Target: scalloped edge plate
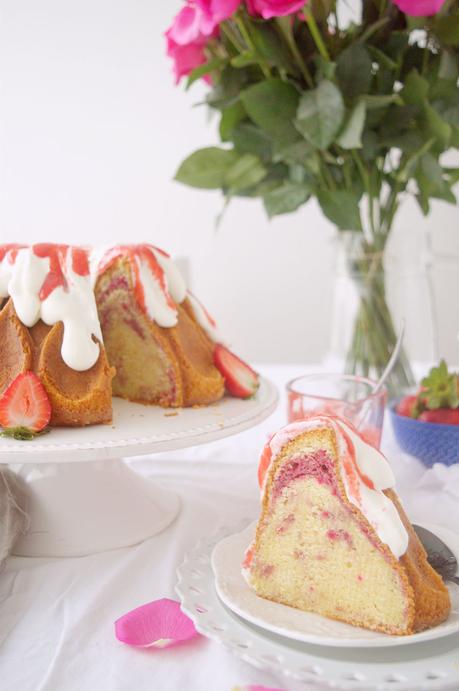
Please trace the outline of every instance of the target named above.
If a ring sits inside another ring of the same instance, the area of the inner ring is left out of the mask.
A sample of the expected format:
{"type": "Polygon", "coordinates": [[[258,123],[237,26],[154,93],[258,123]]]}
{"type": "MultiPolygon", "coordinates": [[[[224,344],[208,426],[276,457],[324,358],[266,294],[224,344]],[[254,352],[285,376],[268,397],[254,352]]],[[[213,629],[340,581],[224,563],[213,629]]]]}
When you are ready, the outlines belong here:
{"type": "Polygon", "coordinates": [[[356,648],[340,648],[300,642],[273,633],[250,623],[227,608],[220,599],[216,591],[211,556],[216,545],[223,539],[241,531],[251,520],[245,519],[237,525],[221,527],[213,536],[201,540],[186,555],[182,564],[177,570],[178,581],[176,591],[181,601],[182,610],[191,618],[199,632],[222,645],[237,657],[256,667],[284,677],[289,689],[296,682],[295,688],[308,684],[313,688],[330,688],[348,691],[456,691],[459,687],[459,633],[429,642],[421,642],[411,645],[360,649],[356,648]]]}
{"type": "MultiPolygon", "coordinates": [[[[251,523],[245,530],[227,537],[216,546],[212,555],[212,566],[215,576],[215,586],[220,599],[234,612],[247,620],[276,634],[288,637],[297,641],[339,647],[382,647],[406,645],[437,639],[459,632],[459,587],[453,584],[448,584],[452,603],[452,609],[448,620],[437,626],[422,632],[406,636],[394,636],[357,627],[312,613],[303,611],[259,597],[247,583],[242,574],[240,566],[244,558],[245,551],[253,538],[256,523],[251,523]]],[[[458,557],[459,554],[459,537],[438,526],[428,527],[446,542],[458,557]]]]}
{"type": "Polygon", "coordinates": [[[55,428],[47,435],[28,442],[0,438],[0,463],[40,463],[93,460],[142,455],[179,449],[212,441],[236,434],[260,423],[272,413],[277,405],[279,396],[276,386],[261,376],[259,389],[254,397],[246,400],[226,396],[215,404],[205,407],[169,409],[132,403],[118,398],[113,399],[113,424],[74,428],[55,428]]]}

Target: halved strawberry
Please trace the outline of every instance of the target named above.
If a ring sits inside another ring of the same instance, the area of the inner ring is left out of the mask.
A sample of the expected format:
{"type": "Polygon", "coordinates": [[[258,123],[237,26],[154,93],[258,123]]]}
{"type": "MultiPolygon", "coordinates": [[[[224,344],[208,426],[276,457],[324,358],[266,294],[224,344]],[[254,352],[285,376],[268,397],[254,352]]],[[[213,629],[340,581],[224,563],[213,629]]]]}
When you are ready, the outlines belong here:
{"type": "Polygon", "coordinates": [[[459,409],[438,408],[434,410],[427,410],[421,413],[418,419],[427,422],[443,424],[455,425],[459,425],[459,409]]]}
{"type": "Polygon", "coordinates": [[[248,365],[221,344],[217,344],[214,353],[214,364],[222,375],[225,381],[226,390],[233,396],[241,398],[248,398],[255,394],[259,386],[259,375],[248,365]]]}
{"type": "Polygon", "coordinates": [[[6,432],[11,431],[11,436],[27,437],[27,433],[39,433],[48,425],[51,415],[51,405],[46,392],[38,377],[33,372],[25,372],[17,376],[5,391],[0,401],[0,424],[6,432]]]}

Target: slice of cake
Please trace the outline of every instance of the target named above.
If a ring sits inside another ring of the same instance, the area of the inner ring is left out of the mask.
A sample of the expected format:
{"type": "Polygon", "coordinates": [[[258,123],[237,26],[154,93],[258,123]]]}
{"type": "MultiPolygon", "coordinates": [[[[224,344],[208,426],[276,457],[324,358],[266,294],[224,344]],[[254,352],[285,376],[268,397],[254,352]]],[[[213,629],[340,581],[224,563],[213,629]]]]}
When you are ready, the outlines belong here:
{"type": "Polygon", "coordinates": [[[208,334],[213,327],[204,310],[198,310],[196,300],[190,301],[184,280],[167,254],[151,245],[131,245],[111,248],[98,259],[95,291],[104,342],[110,363],[117,369],[113,383],[113,394],[132,401],[168,407],[206,405],[218,400],[224,395],[224,380],[213,363],[214,342],[208,334]],[[201,324],[209,327],[207,333],[201,324]]]}
{"type": "Polygon", "coordinates": [[[291,424],[274,435],[265,447],[260,460],[259,475],[262,492],[262,508],[253,544],[248,548],[243,567],[248,582],[261,597],[351,624],[391,634],[404,635],[435,626],[447,618],[450,610],[449,594],[439,575],[428,564],[426,555],[393,489],[395,482],[391,467],[382,454],[363,440],[354,428],[340,419],[327,416],[319,416],[291,424]]]}

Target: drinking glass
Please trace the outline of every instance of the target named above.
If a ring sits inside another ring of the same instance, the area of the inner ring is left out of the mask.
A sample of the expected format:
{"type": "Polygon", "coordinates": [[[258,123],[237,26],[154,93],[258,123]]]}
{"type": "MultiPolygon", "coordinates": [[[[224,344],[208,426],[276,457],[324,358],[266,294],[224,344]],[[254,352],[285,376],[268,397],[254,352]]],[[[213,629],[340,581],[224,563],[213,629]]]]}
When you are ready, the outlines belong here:
{"type": "Polygon", "coordinates": [[[357,427],[363,438],[378,449],[380,444],[384,417],[384,412],[387,399],[387,390],[383,387],[378,393],[372,393],[375,383],[371,380],[360,376],[333,374],[313,374],[297,378],[287,383],[288,405],[288,421],[291,422],[321,414],[336,416],[348,421],[357,427]]]}

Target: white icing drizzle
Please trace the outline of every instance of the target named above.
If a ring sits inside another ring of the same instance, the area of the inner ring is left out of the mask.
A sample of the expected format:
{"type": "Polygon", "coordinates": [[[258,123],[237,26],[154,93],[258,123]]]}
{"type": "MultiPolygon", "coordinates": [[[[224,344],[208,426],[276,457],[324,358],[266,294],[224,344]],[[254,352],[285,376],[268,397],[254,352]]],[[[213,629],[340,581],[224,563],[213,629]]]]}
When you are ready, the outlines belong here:
{"type": "Polygon", "coordinates": [[[187,296],[193,309],[194,314],[199,324],[205,331],[211,340],[217,343],[223,343],[223,342],[216,325],[209,317],[201,302],[189,291],[188,292],[187,296]]]}
{"type": "MultiPolygon", "coordinates": [[[[72,269],[72,257],[73,249],[69,247],[63,269],[66,285],[55,287],[44,300],[40,300],[40,291],[50,270],[50,257],[39,257],[34,253],[33,246],[20,248],[12,246],[0,262],[0,298],[11,297],[18,317],[24,325],[31,327],[41,319],[49,326],[62,321],[65,328],[61,353],[65,364],[77,371],[83,371],[92,367],[97,361],[100,351],[99,345],[93,341],[93,335],[102,342],[102,336],[94,293],[94,288],[98,277],[103,270],[103,260],[113,248],[106,246],[86,249],[90,275],[80,276],[72,269]]],[[[178,320],[177,304],[181,304],[188,296],[186,284],[180,272],[169,256],[151,245],[127,246],[131,261],[135,262],[137,274],[134,279],[140,281],[144,296],[145,308],[150,318],[160,326],[167,328],[175,326],[178,320]],[[163,274],[163,285],[158,279],[148,262],[142,258],[142,253],[137,248],[150,252],[163,274]]],[[[210,322],[203,307],[197,300],[193,299],[192,303],[197,321],[205,328],[212,340],[219,340],[216,330],[210,322]]]]}
{"type": "Polygon", "coordinates": [[[153,254],[164,273],[168,292],[176,303],[181,304],[187,296],[187,287],[185,281],[175,263],[167,256],[155,248],[151,247],[150,248],[153,254]]]}
{"type": "MultiPolygon", "coordinates": [[[[374,529],[380,540],[387,545],[397,559],[405,553],[408,547],[409,537],[397,510],[392,501],[381,490],[393,488],[396,482],[391,467],[383,454],[366,442],[350,427],[343,420],[324,416],[316,416],[312,418],[292,423],[278,431],[269,442],[272,463],[286,444],[303,432],[323,427],[330,427],[335,431],[340,457],[345,457],[348,453],[347,443],[343,432],[348,436],[354,446],[355,460],[360,472],[372,482],[374,489],[365,484],[358,473],[356,473],[359,491],[359,502],[354,496],[349,485],[348,477],[341,462],[340,470],[348,500],[360,510],[374,529]]],[[[265,493],[267,472],[261,494],[265,493]]]]}
{"type": "Polygon", "coordinates": [[[155,321],[159,326],[168,328],[176,325],[178,320],[178,312],[174,305],[169,302],[165,293],[156,277],[151,270],[148,264],[140,256],[135,256],[134,260],[137,264],[140,279],[144,293],[146,310],[151,319],[155,321]]]}
{"type": "Polygon", "coordinates": [[[80,276],[72,270],[72,251],[67,251],[64,272],[67,286],[58,286],[42,301],[39,296],[40,290],[50,270],[50,259],[46,257],[39,257],[34,254],[32,246],[17,250],[16,261],[11,261],[11,251],[7,253],[0,265],[0,297],[11,297],[18,317],[25,326],[31,327],[41,319],[46,325],[53,325],[63,321],[64,331],[61,353],[64,361],[69,367],[77,371],[83,371],[92,367],[98,360],[100,349],[98,343],[94,342],[93,335],[102,342],[102,338],[94,294],[90,282],[89,276],[80,276]]]}

